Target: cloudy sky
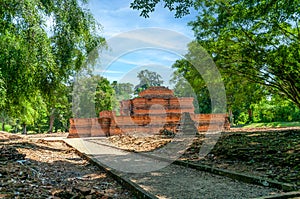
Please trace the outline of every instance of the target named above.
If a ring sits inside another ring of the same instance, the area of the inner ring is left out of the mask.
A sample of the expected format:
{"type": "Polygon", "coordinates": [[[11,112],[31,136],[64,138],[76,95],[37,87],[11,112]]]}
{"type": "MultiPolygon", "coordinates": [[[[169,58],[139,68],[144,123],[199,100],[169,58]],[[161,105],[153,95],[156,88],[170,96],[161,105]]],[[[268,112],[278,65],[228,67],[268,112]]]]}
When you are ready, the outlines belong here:
{"type": "Polygon", "coordinates": [[[159,73],[163,78],[166,86],[169,86],[169,81],[172,71],[171,67],[175,60],[180,59],[186,51],[186,44],[193,39],[193,33],[187,23],[195,18],[195,13],[179,19],[174,18],[173,13],[163,8],[161,4],[157,6],[155,12],[150,14],[150,18],[145,19],[139,16],[139,11],[133,10],[129,7],[132,0],[90,0],[88,6],[96,19],[103,27],[102,34],[107,40],[109,45],[109,50],[105,51],[98,61],[99,65],[95,68],[95,73],[99,73],[107,78],[111,81],[138,83],[136,76],[137,72],[143,69],[147,69],[159,73]]]}

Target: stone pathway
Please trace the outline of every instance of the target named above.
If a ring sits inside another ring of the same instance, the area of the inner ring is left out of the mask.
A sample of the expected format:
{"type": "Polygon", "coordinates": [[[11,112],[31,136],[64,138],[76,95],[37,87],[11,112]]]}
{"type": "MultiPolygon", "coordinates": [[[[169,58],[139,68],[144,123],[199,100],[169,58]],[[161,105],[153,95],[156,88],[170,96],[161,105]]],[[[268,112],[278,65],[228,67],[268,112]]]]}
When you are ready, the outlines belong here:
{"type": "Polygon", "coordinates": [[[162,161],[139,155],[138,153],[127,152],[102,144],[101,138],[91,138],[81,139],[74,138],[72,139],[61,139],[78,150],[83,153],[90,155],[98,161],[107,166],[117,171],[121,174],[147,191],[155,195],[159,198],[240,198],[253,198],[271,195],[279,193],[281,191],[275,189],[248,184],[240,182],[224,177],[180,166],[174,165],[169,162],[162,161]]]}

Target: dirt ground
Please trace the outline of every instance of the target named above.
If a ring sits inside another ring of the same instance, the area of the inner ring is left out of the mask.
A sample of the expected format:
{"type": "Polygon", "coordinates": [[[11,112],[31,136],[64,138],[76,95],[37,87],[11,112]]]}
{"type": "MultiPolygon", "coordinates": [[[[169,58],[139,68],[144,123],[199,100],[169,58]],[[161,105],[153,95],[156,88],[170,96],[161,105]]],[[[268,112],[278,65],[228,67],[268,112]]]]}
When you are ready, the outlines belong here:
{"type": "Polygon", "coordinates": [[[115,198],[134,198],[131,192],[125,189],[102,170],[96,166],[91,164],[86,160],[77,155],[74,149],[70,148],[62,142],[49,142],[39,139],[32,140],[33,136],[29,136],[26,138],[10,134],[0,133],[0,198],[50,198],[63,199],[76,198],[89,199],[98,198],[102,199],[115,198]]]}
{"type": "MultiPolygon", "coordinates": [[[[195,137],[193,142],[181,157],[180,159],[186,161],[191,161],[194,163],[198,163],[251,175],[260,176],[282,182],[291,183],[295,185],[300,189],[300,127],[296,128],[277,128],[233,129],[229,131],[223,132],[215,146],[205,158],[200,159],[198,155],[204,139],[204,136],[195,137]]],[[[131,135],[123,135],[110,137],[109,140],[113,145],[126,150],[139,152],[148,151],[152,151],[163,146],[172,141],[172,138],[165,138],[161,136],[156,136],[142,137],[131,135]]]]}
{"type": "MultiPolygon", "coordinates": [[[[60,142],[48,142],[38,139],[47,136],[55,136],[66,137],[67,134],[50,134],[21,136],[0,133],[0,198],[115,198],[134,198],[132,194],[117,183],[97,167],[91,164],[77,155],[74,150],[60,142]]],[[[180,159],[186,161],[203,164],[251,175],[260,176],[279,181],[295,184],[300,190],[300,129],[296,128],[264,129],[233,129],[229,131],[223,132],[217,143],[207,156],[203,159],[199,158],[198,154],[204,140],[204,136],[199,136],[194,138],[193,142],[181,157],[180,159]]],[[[139,152],[156,150],[171,142],[173,138],[159,135],[151,136],[126,135],[108,137],[108,142],[118,147],[126,150],[139,152]]]]}

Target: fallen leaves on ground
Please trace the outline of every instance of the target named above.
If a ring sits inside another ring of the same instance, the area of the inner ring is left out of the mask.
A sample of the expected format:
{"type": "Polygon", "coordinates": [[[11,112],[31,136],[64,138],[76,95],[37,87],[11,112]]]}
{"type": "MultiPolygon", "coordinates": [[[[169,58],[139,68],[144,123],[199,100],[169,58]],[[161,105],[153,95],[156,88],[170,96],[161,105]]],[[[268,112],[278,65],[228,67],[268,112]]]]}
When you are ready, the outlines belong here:
{"type": "Polygon", "coordinates": [[[268,131],[266,128],[264,131],[238,132],[223,133],[214,147],[204,159],[198,160],[197,155],[202,145],[202,140],[195,140],[191,146],[182,157],[183,160],[194,161],[203,164],[207,164],[211,166],[237,171],[241,173],[246,173],[252,175],[256,175],[283,182],[291,183],[296,185],[300,188],[300,129],[276,130],[268,131]]]}
{"type": "Polygon", "coordinates": [[[35,142],[20,138],[15,140],[2,139],[0,143],[0,198],[50,198],[63,199],[76,198],[89,199],[98,198],[102,199],[115,198],[134,198],[131,192],[125,189],[102,170],[96,166],[91,164],[86,160],[82,158],[71,148],[61,142],[49,142],[42,140],[35,141],[35,142]]]}
{"type": "MultiPolygon", "coordinates": [[[[199,152],[202,146],[204,140],[203,136],[195,136],[194,141],[181,157],[180,160],[191,161],[198,163],[203,164],[247,174],[252,175],[260,176],[275,180],[294,184],[300,188],[300,128],[275,128],[269,129],[267,128],[261,129],[234,129],[227,132],[223,132],[211,151],[205,158],[201,159],[199,157],[199,152]]],[[[158,136],[120,135],[122,136],[114,136],[109,138],[110,142],[114,145],[122,149],[139,152],[146,151],[151,151],[162,147],[173,140],[169,138],[168,139],[158,136]]]]}
{"type": "Polygon", "coordinates": [[[138,134],[136,135],[118,135],[109,137],[108,140],[114,145],[124,150],[139,152],[152,151],[154,150],[162,147],[168,143],[173,139],[162,137],[164,136],[158,135],[154,135],[142,136],[138,134]]]}

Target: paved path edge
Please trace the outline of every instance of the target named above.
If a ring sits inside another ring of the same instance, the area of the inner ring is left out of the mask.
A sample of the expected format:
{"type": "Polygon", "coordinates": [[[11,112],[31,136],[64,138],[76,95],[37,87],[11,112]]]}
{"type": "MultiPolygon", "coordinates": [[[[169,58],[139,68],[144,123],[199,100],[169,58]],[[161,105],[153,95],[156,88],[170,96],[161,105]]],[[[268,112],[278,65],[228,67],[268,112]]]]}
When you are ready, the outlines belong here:
{"type": "Polygon", "coordinates": [[[80,151],[68,143],[63,140],[55,140],[57,141],[65,143],[68,146],[74,149],[78,155],[85,159],[89,160],[88,161],[102,169],[103,169],[113,178],[123,186],[133,192],[133,193],[137,198],[142,199],[159,199],[156,196],[148,192],[141,187],[137,184],[133,182],[129,179],[127,178],[119,172],[109,167],[102,163],[91,155],[89,155],[80,151]]]}
{"type": "MultiPolygon", "coordinates": [[[[284,183],[276,181],[255,176],[251,176],[231,171],[212,167],[205,165],[192,163],[190,162],[178,160],[173,161],[165,158],[152,155],[144,153],[138,153],[142,155],[157,159],[162,161],[166,161],[178,165],[194,169],[211,173],[222,176],[228,177],[232,179],[251,184],[268,187],[277,188],[287,193],[270,196],[264,196],[255,199],[283,199],[300,196],[300,191],[296,189],[294,185],[288,183],[284,183]]],[[[66,143],[70,147],[75,149],[78,154],[84,158],[88,159],[91,162],[95,164],[106,171],[116,180],[125,187],[132,191],[138,198],[147,199],[159,199],[156,196],[146,191],[141,187],[124,176],[119,172],[105,165],[91,155],[86,154],[81,152],[77,149],[63,140],[52,140],[55,141],[60,141],[66,143]]],[[[121,150],[116,147],[104,144],[101,144],[114,148],[121,150]]],[[[137,153],[136,151],[132,153],[137,153]]]]}
{"type": "Polygon", "coordinates": [[[293,192],[289,192],[281,194],[277,194],[272,196],[268,196],[256,198],[253,199],[287,199],[291,198],[300,197],[300,191],[295,191],[293,192]]]}
{"type": "Polygon", "coordinates": [[[175,164],[199,170],[208,172],[219,175],[224,176],[243,182],[262,186],[276,188],[282,190],[286,192],[291,191],[295,191],[297,190],[295,186],[289,183],[285,183],[272,180],[255,176],[251,176],[227,170],[212,167],[204,165],[198,164],[177,160],[175,160],[174,163],[175,164]]]}

